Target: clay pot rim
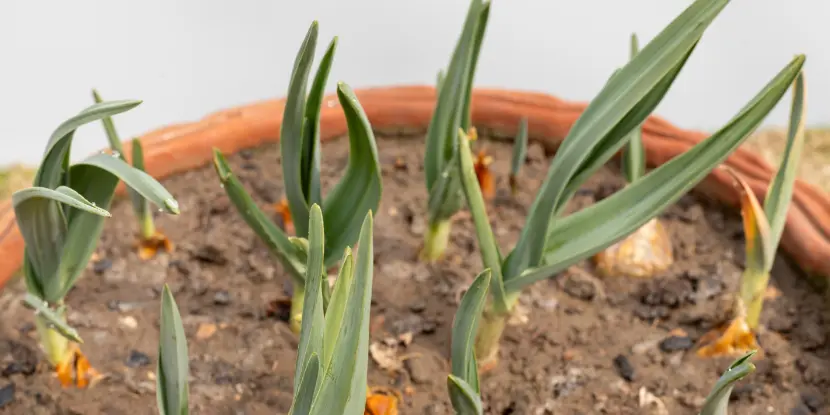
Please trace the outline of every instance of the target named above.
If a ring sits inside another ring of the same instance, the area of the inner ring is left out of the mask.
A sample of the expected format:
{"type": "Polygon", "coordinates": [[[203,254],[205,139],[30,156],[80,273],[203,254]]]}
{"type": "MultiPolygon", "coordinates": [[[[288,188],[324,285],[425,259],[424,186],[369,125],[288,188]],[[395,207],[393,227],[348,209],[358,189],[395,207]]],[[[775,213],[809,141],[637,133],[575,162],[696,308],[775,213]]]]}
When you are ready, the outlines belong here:
{"type": "MultiPolygon", "coordinates": [[[[256,102],[211,113],[197,121],[173,124],[153,130],[139,137],[144,147],[148,174],[160,179],[211,163],[213,146],[228,154],[278,141],[284,98],[256,102]]],[[[527,117],[530,139],[542,144],[549,153],[555,150],[587,103],[567,101],[539,92],[477,87],[473,92],[472,121],[477,127],[501,138],[514,137],[520,118],[527,117]]],[[[781,247],[795,259],[803,270],[825,277],[830,276],[830,195],[814,186],[798,180],[781,247]]],[[[356,94],[374,129],[380,136],[385,132],[406,129],[425,131],[430,119],[435,99],[434,87],[419,85],[403,85],[355,89],[356,94]]],[[[707,137],[706,133],[678,128],[661,117],[652,115],[643,125],[643,137],[649,166],[660,165],[707,137]]],[[[11,200],[0,200],[0,291],[22,265],[23,243],[15,222],[11,200]]],[[[724,162],[744,177],[761,201],[775,169],[761,157],[742,146],[724,162]]],[[[346,135],[345,121],[335,94],[324,97],[321,113],[321,141],[325,142],[346,135]]],[[[720,169],[716,169],[695,188],[735,208],[737,195],[729,175],[720,169]]],[[[121,183],[117,192],[123,195],[124,187],[121,183]]]]}

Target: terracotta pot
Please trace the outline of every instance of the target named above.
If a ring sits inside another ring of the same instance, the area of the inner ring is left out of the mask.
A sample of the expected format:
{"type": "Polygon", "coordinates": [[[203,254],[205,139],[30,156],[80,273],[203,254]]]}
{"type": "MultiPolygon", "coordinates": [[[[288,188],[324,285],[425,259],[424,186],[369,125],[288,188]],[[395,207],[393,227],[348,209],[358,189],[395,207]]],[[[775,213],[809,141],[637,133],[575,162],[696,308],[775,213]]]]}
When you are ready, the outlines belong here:
{"type": "MultiPolygon", "coordinates": [[[[173,125],[142,135],[147,172],[158,179],[208,164],[212,157],[212,148],[216,147],[226,154],[278,140],[284,100],[270,100],[214,113],[197,122],[173,125]]],[[[515,135],[520,119],[527,116],[530,138],[542,144],[549,153],[555,151],[571,126],[585,108],[586,103],[568,102],[546,94],[520,91],[489,89],[475,89],[473,98],[472,117],[474,125],[492,136],[509,138],[515,135]]],[[[797,181],[792,204],[781,243],[782,248],[807,272],[825,278],[830,277],[830,195],[802,181],[797,181]]],[[[375,130],[387,133],[410,132],[425,132],[434,106],[435,89],[428,86],[398,86],[357,90],[356,94],[375,130]]],[[[681,129],[658,117],[653,116],[644,123],[643,136],[649,166],[657,166],[682,153],[706,137],[705,133],[681,129]]],[[[10,200],[0,202],[0,288],[21,267],[24,244],[16,225],[10,200]]],[[[764,196],[775,169],[759,156],[741,147],[725,163],[744,177],[761,201],[764,196]]],[[[738,193],[731,177],[717,168],[696,189],[733,207],[738,207],[738,193]]],[[[323,102],[321,117],[321,140],[326,141],[347,134],[345,121],[335,95],[329,95],[323,102]]],[[[117,191],[124,192],[123,183],[117,191]]]]}

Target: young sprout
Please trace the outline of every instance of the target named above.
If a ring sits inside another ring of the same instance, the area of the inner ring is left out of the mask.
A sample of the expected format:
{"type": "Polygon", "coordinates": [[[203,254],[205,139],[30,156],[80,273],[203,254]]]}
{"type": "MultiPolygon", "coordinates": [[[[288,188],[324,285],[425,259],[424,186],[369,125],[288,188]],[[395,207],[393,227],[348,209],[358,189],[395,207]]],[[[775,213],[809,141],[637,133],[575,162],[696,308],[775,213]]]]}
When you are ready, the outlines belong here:
{"type": "MultiPolygon", "coordinates": [[[[325,87],[337,42],[335,37],[322,59],[309,94],[306,98],[306,85],[317,41],[318,25],[315,20],[309,29],[295,60],[281,127],[281,157],[286,197],[289,211],[282,219],[289,218],[286,228],[296,229],[296,237],[290,237],[275,225],[268,216],[259,209],[234,175],[224,157],[218,150],[214,150],[214,164],[222,184],[230,199],[248,224],[278,258],[292,277],[293,285],[290,325],[295,334],[300,332],[305,286],[305,262],[307,246],[309,208],[314,204],[321,205],[327,228],[324,265],[327,269],[337,264],[344,249],[357,240],[362,218],[367,211],[377,212],[382,192],[381,171],[374,135],[366,115],[350,87],[341,81],[337,86],[338,99],[346,118],[350,143],[349,160],[342,178],[323,199],[320,184],[320,113],[325,87]]],[[[324,299],[328,302],[328,287],[324,287],[324,299]]]]}
{"type": "MultiPolygon", "coordinates": [[[[138,254],[141,259],[147,260],[155,256],[159,248],[170,253],[173,249],[173,244],[162,232],[156,229],[153,219],[153,213],[148,200],[132,188],[127,189],[139,225],[138,240],[138,254]]],[[[114,155],[127,162],[125,153],[111,117],[104,117],[101,121],[114,155]]],[[[132,144],[132,161],[133,167],[141,171],[145,171],[142,145],[139,139],[133,139],[132,144]]],[[[92,93],[95,103],[103,102],[97,90],[93,89],[92,93]]]]}
{"type": "Polygon", "coordinates": [[[81,338],[67,325],[65,297],[82,273],[95,249],[104,224],[104,218],[111,216],[107,210],[112,200],[117,184],[121,181],[150,201],[169,213],[179,214],[178,204],[169,192],[152,177],[109,154],[96,154],[76,164],[70,164],[70,150],[75,130],[85,124],[127,111],[139,105],[141,101],[113,101],[94,104],[61,124],[51,136],[31,187],[15,192],[12,197],[17,224],[25,243],[23,270],[28,293],[26,303],[36,308],[35,321],[41,345],[50,363],[54,368],[62,385],[84,387],[97,380],[99,376],[79,349],[81,338]]]}
{"type": "MultiPolygon", "coordinates": [[[[622,240],[610,246],[597,254],[594,258],[598,271],[605,276],[623,276],[645,278],[651,277],[669,268],[673,262],[672,244],[668,232],[656,216],[647,222],[633,233],[622,240]]],[[[646,161],[643,143],[641,126],[637,125],[631,132],[626,145],[622,148],[621,169],[623,174],[629,184],[634,183],[645,174],[646,161]]],[[[630,57],[632,60],[639,51],[637,35],[632,33],[630,57]]]]}
{"type": "Polygon", "coordinates": [[[187,415],[189,411],[189,388],[188,384],[189,368],[189,362],[186,337],[178,307],[167,285],[165,285],[162,294],[159,347],[156,380],[156,387],[157,403],[160,415],[187,415]]]}
{"type": "Polygon", "coordinates": [[[464,295],[454,318],[452,330],[451,359],[452,374],[448,375],[447,384],[451,402],[457,414],[462,415],[479,415],[483,414],[478,373],[478,367],[474,350],[474,343],[480,317],[485,306],[487,290],[491,280],[491,270],[486,270],[479,274],[464,295]]]}
{"type": "Polygon", "coordinates": [[[703,357],[728,356],[745,353],[749,350],[759,349],[755,336],[759,325],[761,311],[777,249],[785,224],[804,141],[805,105],[805,85],[804,76],[801,72],[793,84],[793,97],[785,152],[777,173],[767,192],[763,207],[746,181],[731,169],[727,171],[732,174],[741,190],[741,207],[745,239],[746,261],[739,292],[732,304],[733,320],[723,328],[719,328],[703,336],[701,341],[704,345],[698,350],[698,355],[703,357]]]}
{"type": "Polygon", "coordinates": [[[485,370],[497,362],[499,341],[507,319],[517,301],[522,289],[533,283],[553,276],[621,240],[641,227],[692,188],[736,149],[763,120],[780,99],[803,66],[805,56],[797,56],[751,101],[729,122],[710,137],[600,202],[567,216],[562,216],[561,211],[582,183],[624,146],[630,137],[630,131],[640,125],[661,101],[708,26],[726,5],[729,0],[697,0],[684,11],[640,52],[613,76],[572,127],[554,157],[514,249],[507,255],[502,255],[495,240],[481,191],[475,176],[473,158],[466,133],[459,131],[459,163],[462,186],[474,221],[484,266],[493,272],[490,286],[491,300],[485,310],[476,345],[476,355],[485,370]]]}
{"type": "Polygon", "coordinates": [[[523,165],[524,165],[526,157],[528,142],[528,122],[527,118],[522,118],[520,122],[517,135],[514,141],[511,163],[511,169],[509,177],[509,181],[511,192],[514,196],[518,193],[518,176],[523,165]]]}
{"type": "Polygon", "coordinates": [[[424,244],[420,253],[421,258],[430,262],[438,260],[443,254],[448,244],[452,218],[463,206],[463,197],[457,175],[452,173],[455,169],[457,154],[457,145],[456,132],[460,128],[465,131],[470,131],[472,127],[471,123],[470,104],[474,74],[489,15],[490,1],[472,0],[468,12],[463,29],[446,72],[439,73],[437,89],[437,102],[427,131],[424,163],[425,177],[428,194],[428,223],[424,244]]]}
{"type": "Polygon", "coordinates": [[[309,210],[307,270],[304,304],[294,382],[294,396],[289,415],[341,414],[346,415],[363,415],[366,405],[369,338],[369,327],[373,271],[373,219],[371,210],[366,214],[359,235],[356,262],[350,248],[345,248],[343,260],[328,305],[323,298],[328,286],[325,276],[324,254],[325,237],[323,211],[314,203],[309,210]]]}
{"type": "Polygon", "coordinates": [[[704,402],[703,407],[699,415],[728,415],[727,411],[731,393],[736,382],[744,378],[755,370],[755,365],[750,361],[756,351],[750,351],[733,362],[727,370],[718,380],[709,395],[704,402]]]}

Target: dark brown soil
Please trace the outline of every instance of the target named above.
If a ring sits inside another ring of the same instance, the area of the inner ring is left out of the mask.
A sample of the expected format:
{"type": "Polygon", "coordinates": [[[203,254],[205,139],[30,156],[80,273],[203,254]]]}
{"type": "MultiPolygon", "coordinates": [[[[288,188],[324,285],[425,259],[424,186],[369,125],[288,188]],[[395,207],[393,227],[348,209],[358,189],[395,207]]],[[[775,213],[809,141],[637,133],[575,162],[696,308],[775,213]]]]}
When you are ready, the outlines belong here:
{"type": "MultiPolygon", "coordinates": [[[[142,263],[132,248],[134,221],[129,202],[115,203],[94,262],[68,298],[70,320],[86,341],[84,349],[94,365],[109,376],[89,391],[62,390],[42,362],[28,310],[19,305],[20,281],[3,292],[4,332],[0,345],[1,395],[14,388],[14,399],[0,410],[4,414],[156,414],[153,374],[157,355],[159,292],[164,282],[171,285],[184,317],[191,358],[191,407],[195,414],[286,414],[290,404],[297,340],[271,303],[286,296],[287,276],[229,203],[210,165],[163,181],[183,206],[181,217],[159,216],[157,223],[177,245],[175,252],[142,263]]],[[[553,280],[536,284],[521,297],[527,319],[517,318],[504,334],[500,366],[483,377],[483,392],[488,414],[651,414],[639,406],[641,393],[656,395],[671,414],[694,414],[716,380],[732,359],[700,360],[689,347],[713,324],[721,294],[735,291],[743,260],[743,238],[738,215],[688,195],[661,217],[673,236],[676,264],[656,280],[596,279],[588,261],[553,280]],[[691,336],[670,338],[671,330],[681,328],[691,336]]],[[[380,368],[376,360],[370,360],[370,384],[403,390],[402,414],[451,414],[445,387],[450,331],[458,294],[482,268],[469,215],[461,214],[453,229],[452,243],[444,260],[433,267],[415,261],[423,238],[426,200],[421,163],[422,139],[385,137],[378,142],[384,169],[384,197],[375,225],[375,276],[372,338],[381,353],[393,345],[398,356],[408,358],[398,367],[380,368]]],[[[757,362],[758,370],[735,389],[732,414],[825,413],[830,385],[830,348],[827,337],[830,320],[823,300],[780,258],[776,265],[773,284],[783,295],[768,302],[762,318],[768,329],[759,336],[767,356],[757,362]]],[[[521,193],[513,200],[505,187],[510,148],[506,143],[489,142],[500,192],[489,206],[498,240],[506,248],[515,242],[535,192],[545,174],[548,162],[539,146],[530,148],[521,193]]],[[[231,166],[264,209],[280,200],[282,185],[276,145],[230,156],[231,166]]],[[[619,189],[623,184],[611,166],[597,174],[577,195],[570,209],[578,209],[619,189]]],[[[324,145],[324,181],[329,187],[346,163],[346,139],[324,145]]]]}

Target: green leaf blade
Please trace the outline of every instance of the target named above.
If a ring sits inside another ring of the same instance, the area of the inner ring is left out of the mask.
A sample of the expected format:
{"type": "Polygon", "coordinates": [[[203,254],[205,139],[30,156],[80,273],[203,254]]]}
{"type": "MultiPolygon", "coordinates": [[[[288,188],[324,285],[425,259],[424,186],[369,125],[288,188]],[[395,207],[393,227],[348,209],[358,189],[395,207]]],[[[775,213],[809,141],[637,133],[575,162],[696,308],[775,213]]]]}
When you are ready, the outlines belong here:
{"type": "MultiPolygon", "coordinates": [[[[624,147],[621,164],[624,175],[629,183],[634,182],[645,173],[645,150],[642,141],[642,133],[641,126],[638,126],[630,132],[630,136],[627,140],[628,144],[624,147]]],[[[631,45],[630,58],[633,59],[639,51],[639,43],[636,34],[631,34],[631,45]]]]}
{"type": "Polygon", "coordinates": [[[489,269],[479,274],[463,296],[455,315],[452,329],[451,358],[452,374],[469,384],[474,392],[479,393],[479,382],[473,348],[478,328],[478,323],[486,301],[487,292],[491,279],[491,273],[489,269]]]}
{"type": "Polygon", "coordinates": [[[142,101],[130,100],[122,100],[118,101],[111,101],[95,104],[85,109],[75,116],[65,121],[54,131],[49,140],[42,160],[35,177],[34,186],[53,188],[66,184],[63,173],[69,168],[69,153],[75,130],[83,125],[108,117],[125,112],[139,105],[142,101]]]}
{"type": "Polygon", "coordinates": [[[736,382],[742,379],[754,371],[755,367],[750,358],[757,352],[753,351],[737,359],[719,379],[710,394],[705,401],[702,409],[699,415],[728,415],[727,410],[731,393],[736,382]]]}
{"type": "Polygon", "coordinates": [[[340,180],[325,197],[323,209],[327,232],[326,237],[326,265],[331,266],[337,261],[344,250],[358,239],[364,217],[369,210],[376,215],[381,199],[382,189],[381,169],[375,137],[366,114],[349,86],[342,82],[338,84],[337,94],[346,118],[349,135],[349,158],[345,172],[340,180]]]}
{"type": "Polygon", "coordinates": [[[295,59],[285,104],[280,134],[280,149],[286,198],[294,221],[297,236],[303,237],[307,236],[308,216],[309,205],[306,200],[306,194],[303,188],[303,177],[302,168],[303,152],[304,126],[307,121],[305,114],[306,108],[306,89],[318,35],[318,24],[315,20],[309,28],[295,59]]]}
{"type": "Polygon", "coordinates": [[[527,152],[528,140],[528,121],[527,117],[523,117],[519,124],[517,136],[514,141],[511,161],[510,180],[511,188],[515,193],[516,187],[516,181],[521,169],[525,162],[527,152]]]}
{"type": "Polygon", "coordinates": [[[315,204],[311,206],[309,214],[308,253],[305,282],[305,288],[298,355],[295,368],[295,382],[294,389],[295,395],[300,388],[304,369],[311,356],[320,356],[323,352],[324,316],[323,309],[322,288],[323,278],[325,271],[323,266],[324,248],[324,229],[322,212],[319,206],[315,204]]]}
{"type": "MultiPolygon", "coordinates": [[[[779,169],[771,184],[764,202],[764,210],[770,224],[770,242],[772,249],[776,250],[785,226],[787,214],[792,198],[795,180],[797,177],[799,160],[800,160],[805,138],[805,118],[806,96],[804,75],[802,71],[796,78],[792,88],[793,92],[786,146],[779,169]]],[[[772,265],[770,260],[769,268],[772,265]]]]}
{"type": "Polygon", "coordinates": [[[317,354],[312,353],[306,362],[299,382],[300,386],[295,393],[293,398],[292,405],[289,411],[289,415],[309,415],[314,399],[318,382],[320,365],[319,359],[317,354]]]}
{"type": "Polygon", "coordinates": [[[320,113],[326,85],[331,68],[338,40],[336,36],[330,44],[320,63],[310,89],[305,109],[305,120],[300,169],[303,188],[307,204],[323,204],[320,181],[320,165],[321,161],[320,140],[320,113]]]}
{"type": "Polygon", "coordinates": [[[176,215],[180,213],[178,202],[175,199],[156,179],[143,171],[131,166],[119,158],[106,154],[96,154],[73,166],[90,166],[115,176],[143,197],[168,213],[176,215]]]}
{"type": "Polygon", "coordinates": [[[461,415],[483,415],[483,408],[480,396],[469,384],[462,379],[452,374],[448,376],[447,383],[450,399],[456,414],[461,415]]]}
{"type": "Polygon", "coordinates": [[[178,307],[167,285],[163,287],[162,298],[159,349],[159,354],[157,370],[157,400],[161,415],[184,415],[188,413],[189,399],[189,388],[188,384],[189,368],[189,362],[186,337],[178,307]]]}
{"type": "Polygon", "coordinates": [[[24,298],[24,302],[35,310],[37,316],[41,317],[49,323],[53,329],[66,338],[77,343],[84,343],[77,331],[66,323],[65,319],[59,316],[56,312],[49,308],[48,304],[43,300],[37,297],[31,293],[27,293],[24,298]]]}
{"type": "Polygon", "coordinates": [[[370,210],[366,215],[360,234],[354,271],[354,281],[350,288],[347,302],[332,356],[327,367],[323,368],[326,376],[312,410],[312,414],[320,415],[329,414],[361,415],[365,407],[367,380],[370,312],[373,274],[373,214],[370,210]]]}

